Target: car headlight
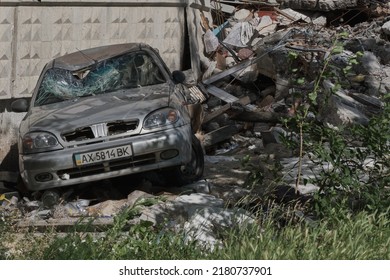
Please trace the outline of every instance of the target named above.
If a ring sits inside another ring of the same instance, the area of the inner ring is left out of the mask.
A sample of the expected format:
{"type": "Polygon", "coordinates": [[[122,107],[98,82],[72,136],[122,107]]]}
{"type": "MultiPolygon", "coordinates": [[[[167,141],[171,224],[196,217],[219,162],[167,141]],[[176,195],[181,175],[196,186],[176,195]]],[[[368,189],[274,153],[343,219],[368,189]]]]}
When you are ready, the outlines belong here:
{"type": "Polygon", "coordinates": [[[146,129],[150,129],[154,128],[168,125],[173,124],[179,120],[179,114],[177,110],[170,108],[166,108],[155,111],[148,116],[145,118],[143,126],[146,129]]]}
{"type": "Polygon", "coordinates": [[[23,148],[24,152],[27,153],[35,153],[56,150],[64,148],[59,144],[59,143],[57,139],[53,134],[46,132],[32,132],[34,133],[29,133],[24,136],[22,140],[23,148]]]}

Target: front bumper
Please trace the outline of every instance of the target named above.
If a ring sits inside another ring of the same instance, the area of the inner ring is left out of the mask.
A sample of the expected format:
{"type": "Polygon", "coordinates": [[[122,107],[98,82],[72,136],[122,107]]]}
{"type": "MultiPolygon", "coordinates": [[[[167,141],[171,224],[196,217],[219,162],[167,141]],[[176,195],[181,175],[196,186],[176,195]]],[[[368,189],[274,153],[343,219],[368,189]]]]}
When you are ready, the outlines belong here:
{"type": "Polygon", "coordinates": [[[21,176],[27,188],[32,191],[36,191],[78,184],[106,179],[153,170],[157,170],[168,167],[179,166],[189,162],[191,157],[191,138],[192,134],[190,125],[185,125],[180,127],[169,129],[163,131],[140,135],[136,135],[129,138],[119,139],[85,146],[70,148],[54,151],[35,154],[23,155],[19,155],[19,163],[21,176]],[[74,154],[107,149],[131,144],[132,152],[132,156],[128,158],[112,160],[84,166],[77,166],[75,163],[74,154]],[[162,153],[171,151],[173,155],[177,153],[177,155],[171,158],[163,157],[162,153]]]}

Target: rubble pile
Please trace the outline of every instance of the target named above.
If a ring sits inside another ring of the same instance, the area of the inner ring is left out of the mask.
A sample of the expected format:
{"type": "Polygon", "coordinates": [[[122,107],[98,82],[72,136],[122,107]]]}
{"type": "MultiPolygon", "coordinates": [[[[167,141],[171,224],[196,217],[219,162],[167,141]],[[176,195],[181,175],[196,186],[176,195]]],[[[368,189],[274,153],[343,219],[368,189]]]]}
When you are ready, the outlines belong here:
{"type": "MultiPolygon", "coordinates": [[[[183,232],[188,240],[196,240],[212,248],[219,246],[218,229],[228,228],[235,224],[247,224],[255,221],[250,212],[237,207],[227,207],[226,201],[218,197],[217,192],[223,197],[223,192],[205,180],[202,180],[193,184],[185,186],[176,191],[172,189],[168,192],[163,192],[154,186],[154,193],[147,189],[149,183],[143,186],[139,185],[125,197],[116,200],[111,193],[105,200],[103,196],[95,196],[95,199],[78,197],[81,193],[71,195],[64,193],[60,196],[55,189],[46,191],[38,198],[22,198],[17,194],[8,193],[0,198],[0,215],[13,222],[14,226],[22,230],[33,230],[37,232],[43,232],[54,229],[58,232],[74,229],[75,225],[84,226],[82,230],[88,232],[97,232],[104,231],[114,224],[114,217],[126,210],[134,212],[134,217],[129,219],[127,228],[135,224],[146,221],[152,226],[163,225],[171,230],[183,232]]],[[[110,190],[117,189],[111,185],[110,190]]],[[[238,186],[235,193],[241,190],[238,186]]],[[[240,191],[247,193],[246,189],[240,191]]],[[[229,195],[231,203],[233,198],[229,195]]],[[[237,199],[242,199],[240,195],[237,199]]]]}
{"type": "Polygon", "coordinates": [[[309,1],[210,1],[210,10],[209,14],[199,7],[199,23],[203,29],[202,40],[205,59],[201,59],[203,72],[198,85],[203,91],[206,97],[204,103],[205,115],[202,122],[203,142],[206,149],[228,140],[237,132],[256,129],[264,135],[280,122],[281,117],[294,115],[294,109],[301,100],[293,100],[298,90],[301,96],[313,91],[315,82],[321,75],[325,76],[324,70],[333,72],[320,84],[318,99],[329,98],[313,117],[327,125],[346,125],[356,122],[366,124],[371,116],[379,112],[383,106],[381,99],[390,89],[390,68],[389,64],[390,48],[390,6],[386,1],[309,1]]]}

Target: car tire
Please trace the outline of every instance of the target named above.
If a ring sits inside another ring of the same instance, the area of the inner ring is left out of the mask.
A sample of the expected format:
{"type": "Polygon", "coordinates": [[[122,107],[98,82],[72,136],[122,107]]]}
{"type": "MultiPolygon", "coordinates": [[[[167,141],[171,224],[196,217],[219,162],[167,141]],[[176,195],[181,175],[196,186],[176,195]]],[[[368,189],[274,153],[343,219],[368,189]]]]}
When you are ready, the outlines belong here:
{"type": "Polygon", "coordinates": [[[198,180],[203,176],[204,168],[204,155],[202,146],[198,138],[194,134],[192,137],[192,147],[191,160],[188,164],[176,167],[168,171],[165,175],[167,182],[176,186],[180,186],[191,183],[198,180]]]}
{"type": "Polygon", "coordinates": [[[24,183],[22,178],[20,174],[18,176],[15,188],[23,197],[30,197],[30,196],[32,193],[32,191],[28,189],[25,183],[24,183]]]}

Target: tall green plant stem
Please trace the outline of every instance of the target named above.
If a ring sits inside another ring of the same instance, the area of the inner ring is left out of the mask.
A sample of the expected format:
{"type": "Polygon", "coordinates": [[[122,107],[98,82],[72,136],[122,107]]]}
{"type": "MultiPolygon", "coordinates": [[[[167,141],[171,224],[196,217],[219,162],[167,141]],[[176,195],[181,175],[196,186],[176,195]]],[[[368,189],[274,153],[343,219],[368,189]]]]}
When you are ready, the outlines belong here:
{"type": "MultiPolygon", "coordinates": [[[[298,188],[301,180],[302,172],[302,165],[304,145],[303,136],[303,126],[307,117],[309,110],[310,106],[304,106],[303,114],[298,123],[300,141],[299,148],[298,170],[297,175],[295,187],[295,192],[298,193],[298,188]]],[[[331,55],[338,41],[337,39],[336,39],[332,46],[327,59],[326,59],[323,67],[315,82],[313,90],[309,95],[309,99],[311,100],[313,104],[316,104],[316,100],[318,95],[320,84],[325,74],[325,72],[328,67],[330,60],[331,55]]]]}

